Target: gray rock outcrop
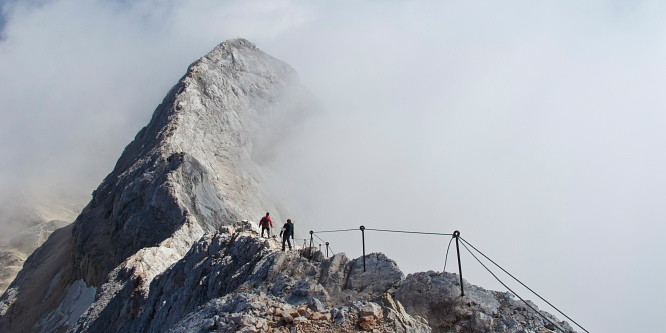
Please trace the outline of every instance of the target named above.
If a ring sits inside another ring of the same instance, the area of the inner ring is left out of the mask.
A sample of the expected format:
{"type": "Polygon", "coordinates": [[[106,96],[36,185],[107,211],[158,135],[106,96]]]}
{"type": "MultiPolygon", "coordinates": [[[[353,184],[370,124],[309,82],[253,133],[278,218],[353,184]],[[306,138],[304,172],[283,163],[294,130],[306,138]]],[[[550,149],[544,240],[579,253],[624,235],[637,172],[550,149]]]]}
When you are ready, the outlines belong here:
{"type": "MultiPolygon", "coordinates": [[[[441,273],[430,271],[411,274],[403,281],[395,293],[396,299],[402,303],[408,313],[422,316],[427,319],[434,332],[504,332],[508,333],[557,331],[562,332],[575,332],[570,325],[543,311],[540,312],[558,326],[559,329],[530,309],[522,302],[513,298],[512,294],[486,290],[482,288],[465,282],[465,296],[461,296],[459,278],[457,274],[441,273]]],[[[529,303],[533,308],[538,309],[535,304],[529,303]]]]}

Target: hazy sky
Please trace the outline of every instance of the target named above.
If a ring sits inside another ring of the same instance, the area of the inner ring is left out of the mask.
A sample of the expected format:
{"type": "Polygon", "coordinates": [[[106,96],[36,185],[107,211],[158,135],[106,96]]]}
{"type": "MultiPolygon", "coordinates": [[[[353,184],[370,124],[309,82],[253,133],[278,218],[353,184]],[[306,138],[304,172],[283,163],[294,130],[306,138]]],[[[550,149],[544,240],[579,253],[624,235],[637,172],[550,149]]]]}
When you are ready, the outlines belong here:
{"type": "MultiPolygon", "coordinates": [[[[188,65],[226,39],[244,36],[266,52],[291,64],[326,109],[323,117],[288,135],[288,142],[271,165],[282,181],[284,194],[300,207],[294,213],[300,231],[359,227],[445,232],[460,230],[465,238],[592,332],[654,332],[666,308],[665,214],[666,186],[666,93],[666,5],[659,1],[363,1],[104,1],[44,0],[2,3],[5,22],[0,51],[0,199],[22,190],[88,198],[173,84],[183,75],[188,65]]],[[[367,232],[368,251],[386,252],[407,272],[442,269],[448,237],[402,236],[367,232]]],[[[492,289],[504,289],[463,251],[463,275],[468,281],[492,289]]],[[[336,251],[345,251],[350,257],[360,256],[360,232],[325,235],[336,251]]]]}

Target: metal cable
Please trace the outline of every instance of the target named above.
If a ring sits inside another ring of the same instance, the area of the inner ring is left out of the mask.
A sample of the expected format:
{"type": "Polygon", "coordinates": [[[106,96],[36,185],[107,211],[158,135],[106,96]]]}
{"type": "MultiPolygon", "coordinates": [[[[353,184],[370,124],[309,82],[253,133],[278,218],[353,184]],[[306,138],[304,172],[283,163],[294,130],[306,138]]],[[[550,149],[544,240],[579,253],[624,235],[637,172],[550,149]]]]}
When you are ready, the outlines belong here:
{"type": "Polygon", "coordinates": [[[318,234],[312,233],[314,234],[312,235],[321,241],[325,243],[326,242],[317,235],[318,234]]]}
{"type": "Polygon", "coordinates": [[[444,272],[446,271],[446,267],[447,263],[449,250],[453,239],[455,238],[453,237],[452,237],[449,242],[446,253],[445,257],[445,261],[443,271],[444,272]]]}
{"type": "Polygon", "coordinates": [[[355,229],[346,229],[336,230],[318,231],[314,231],[314,233],[323,233],[340,232],[352,231],[356,231],[360,230],[357,228],[353,228],[355,229]]]}
{"type": "MultiPolygon", "coordinates": [[[[321,238],[315,233],[312,234],[326,245],[326,241],[321,238]]],[[[330,245],[330,242],[328,246],[328,247],[332,254],[334,254],[330,245]]]]}
{"type": "Polygon", "coordinates": [[[551,320],[544,315],[539,311],[529,304],[527,301],[522,298],[502,281],[485,265],[473,254],[465,244],[466,243],[461,243],[465,248],[484,268],[499,282],[513,294],[517,297],[526,305],[536,313],[544,319],[553,325],[559,330],[564,333],[567,332],[561,328],[551,320]]]}
{"type": "MultiPolygon", "coordinates": [[[[388,232],[400,233],[419,234],[433,235],[448,236],[453,236],[453,234],[441,233],[424,232],[408,231],[396,230],[376,229],[366,228],[365,230],[375,231],[388,232]]],[[[353,230],[357,230],[359,229],[355,229],[353,230]]]]}
{"type": "Polygon", "coordinates": [[[460,238],[463,242],[467,244],[484,257],[491,262],[496,266],[531,292],[545,302],[550,306],[557,311],[562,315],[571,321],[585,332],[589,333],[589,331],[584,328],[579,324],[561,311],[556,307],[546,300],[541,296],[511,274],[491,259],[471,244],[461,237],[460,238]]]}

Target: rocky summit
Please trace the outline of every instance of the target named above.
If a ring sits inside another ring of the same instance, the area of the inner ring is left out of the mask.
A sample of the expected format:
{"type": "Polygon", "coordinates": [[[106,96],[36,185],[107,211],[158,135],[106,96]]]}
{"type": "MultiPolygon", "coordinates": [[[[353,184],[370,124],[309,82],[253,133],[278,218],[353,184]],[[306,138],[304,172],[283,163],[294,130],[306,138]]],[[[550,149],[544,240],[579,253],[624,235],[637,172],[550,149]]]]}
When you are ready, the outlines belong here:
{"type": "Polygon", "coordinates": [[[237,39],[222,43],[192,65],[156,109],[151,120],[126,148],[112,171],[94,192],[91,200],[73,223],[58,229],[26,259],[21,270],[0,299],[0,332],[513,332],[574,332],[568,324],[542,311],[542,317],[506,293],[490,291],[465,283],[465,296],[460,295],[460,280],[456,274],[427,272],[404,276],[394,261],[379,252],[351,260],[342,253],[328,257],[313,247],[283,251],[275,238],[261,238],[256,224],[248,220],[268,210],[277,217],[288,215],[287,205],[278,201],[263,164],[281,143],[277,130],[296,125],[318,110],[314,97],[300,84],[291,66],[264,53],[247,40],[237,39]]]}

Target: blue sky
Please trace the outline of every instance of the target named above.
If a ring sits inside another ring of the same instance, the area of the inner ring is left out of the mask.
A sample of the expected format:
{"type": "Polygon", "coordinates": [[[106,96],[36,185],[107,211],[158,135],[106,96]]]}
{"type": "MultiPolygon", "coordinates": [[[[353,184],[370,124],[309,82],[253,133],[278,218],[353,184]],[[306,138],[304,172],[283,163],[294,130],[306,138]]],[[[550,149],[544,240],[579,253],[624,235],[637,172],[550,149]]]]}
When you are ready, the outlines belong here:
{"type": "MultiPolygon", "coordinates": [[[[324,117],[291,137],[270,166],[285,181],[281,188],[290,199],[300,229],[368,226],[441,232],[459,229],[465,237],[592,332],[654,331],[654,320],[666,311],[666,269],[660,255],[666,252],[663,203],[666,198],[666,112],[666,65],[666,6],[657,1],[627,2],[613,1],[506,1],[499,4],[480,1],[385,2],[265,1],[94,1],[52,0],[35,7],[17,1],[6,13],[5,39],[0,44],[0,139],[3,143],[0,153],[0,199],[6,200],[22,190],[36,196],[61,192],[84,201],[113,166],[122,151],[189,64],[228,38],[243,37],[294,67],[325,108],[324,117]]],[[[369,249],[388,253],[406,271],[441,270],[446,241],[369,235],[369,249]]],[[[501,291],[500,287],[467,257],[465,277],[471,282],[501,291]]],[[[361,254],[356,236],[330,236],[335,249],[354,257],[361,254]]]]}

